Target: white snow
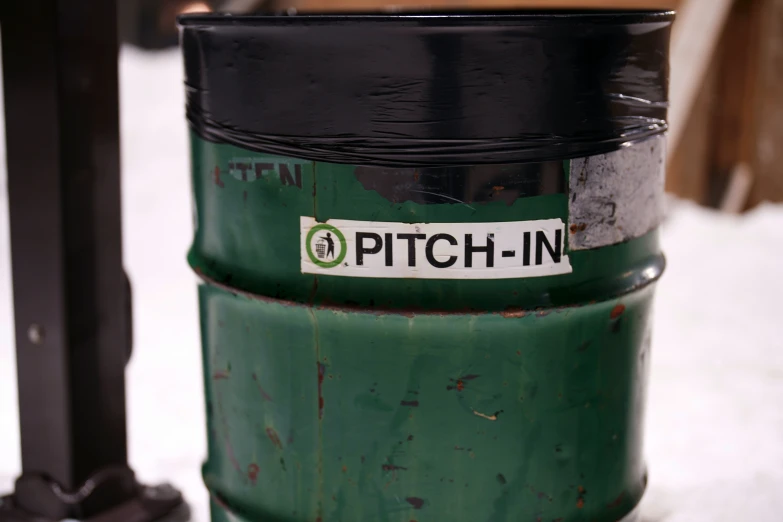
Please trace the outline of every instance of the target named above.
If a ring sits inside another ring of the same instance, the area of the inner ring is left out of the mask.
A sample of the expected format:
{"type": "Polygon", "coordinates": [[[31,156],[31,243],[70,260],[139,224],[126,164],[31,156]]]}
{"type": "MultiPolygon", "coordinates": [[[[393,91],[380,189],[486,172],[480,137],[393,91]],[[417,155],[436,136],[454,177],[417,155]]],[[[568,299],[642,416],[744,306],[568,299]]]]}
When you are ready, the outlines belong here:
{"type": "MultiPolygon", "coordinates": [[[[658,288],[648,409],[646,450],[651,479],[643,507],[643,522],[778,522],[783,520],[783,308],[779,303],[783,297],[783,206],[764,205],[742,217],[723,215],[681,201],[673,204],[662,235],[669,266],[658,288]]],[[[176,51],[152,54],[124,48],[121,57],[124,237],[126,266],[133,283],[135,350],[127,375],[130,462],[144,482],[170,481],[185,491],[197,522],[208,522],[207,497],[200,478],[200,466],[206,449],[195,281],[184,259],[191,236],[191,202],[189,188],[189,162],[180,58],[176,51]]],[[[10,271],[4,139],[0,139],[0,491],[9,491],[20,469],[10,271]]]]}

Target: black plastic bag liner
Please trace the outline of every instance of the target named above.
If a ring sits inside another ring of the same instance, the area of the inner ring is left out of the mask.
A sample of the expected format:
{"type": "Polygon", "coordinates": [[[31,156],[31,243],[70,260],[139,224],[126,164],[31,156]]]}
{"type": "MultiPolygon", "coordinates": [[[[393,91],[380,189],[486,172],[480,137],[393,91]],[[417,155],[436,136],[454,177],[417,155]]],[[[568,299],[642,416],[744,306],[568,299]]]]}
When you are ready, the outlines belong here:
{"type": "Polygon", "coordinates": [[[576,157],[604,153],[666,130],[669,33],[674,16],[673,12],[532,11],[511,13],[257,16],[191,15],[180,18],[188,93],[187,112],[191,127],[204,139],[257,151],[326,162],[407,167],[508,163],[576,157]]]}

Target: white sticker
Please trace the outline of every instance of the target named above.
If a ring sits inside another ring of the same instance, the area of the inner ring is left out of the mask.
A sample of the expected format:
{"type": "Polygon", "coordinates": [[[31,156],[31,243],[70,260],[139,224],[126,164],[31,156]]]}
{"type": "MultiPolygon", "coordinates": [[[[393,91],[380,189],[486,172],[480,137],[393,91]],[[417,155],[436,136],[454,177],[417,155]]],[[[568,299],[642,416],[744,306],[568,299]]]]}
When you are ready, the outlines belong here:
{"type": "Polygon", "coordinates": [[[305,273],[352,277],[442,279],[506,279],[547,276],[571,273],[572,269],[564,248],[565,228],[561,219],[511,222],[483,223],[440,223],[408,224],[404,223],[336,220],[319,223],[314,218],[302,216],[300,221],[301,271],[305,273]]]}

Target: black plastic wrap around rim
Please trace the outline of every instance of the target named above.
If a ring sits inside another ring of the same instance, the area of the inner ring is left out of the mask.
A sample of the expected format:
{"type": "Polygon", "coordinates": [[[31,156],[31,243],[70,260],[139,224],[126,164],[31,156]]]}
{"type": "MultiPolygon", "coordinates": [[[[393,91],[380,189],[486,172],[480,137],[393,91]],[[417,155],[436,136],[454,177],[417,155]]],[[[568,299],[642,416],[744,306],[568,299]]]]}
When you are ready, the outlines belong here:
{"type": "Polygon", "coordinates": [[[180,18],[187,87],[187,114],[191,127],[203,138],[256,151],[326,162],[403,167],[488,164],[564,159],[607,152],[666,130],[669,34],[674,15],[667,11],[588,11],[530,12],[358,15],[240,16],[192,15],[180,18]]]}

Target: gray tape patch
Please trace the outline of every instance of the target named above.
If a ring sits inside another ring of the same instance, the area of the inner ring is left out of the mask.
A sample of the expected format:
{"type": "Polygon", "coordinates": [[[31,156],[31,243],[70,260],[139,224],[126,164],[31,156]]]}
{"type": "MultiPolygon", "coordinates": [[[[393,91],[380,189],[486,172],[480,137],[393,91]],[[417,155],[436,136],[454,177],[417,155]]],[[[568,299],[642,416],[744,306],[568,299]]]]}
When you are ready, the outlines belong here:
{"type": "Polygon", "coordinates": [[[569,195],[569,250],[580,250],[596,248],[614,244],[642,236],[660,224],[664,214],[664,182],[666,147],[665,136],[659,135],[610,153],[571,160],[569,195]]]}

